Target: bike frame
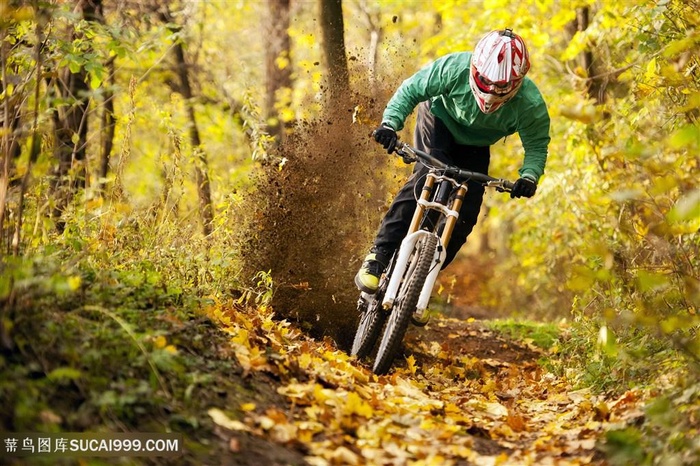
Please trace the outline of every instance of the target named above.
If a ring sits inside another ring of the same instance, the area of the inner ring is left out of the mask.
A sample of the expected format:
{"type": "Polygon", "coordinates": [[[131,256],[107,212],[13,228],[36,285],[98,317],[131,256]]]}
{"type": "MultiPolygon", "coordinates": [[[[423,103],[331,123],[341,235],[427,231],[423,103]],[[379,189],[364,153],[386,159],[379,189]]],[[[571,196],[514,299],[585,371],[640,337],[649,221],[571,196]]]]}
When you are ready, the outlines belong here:
{"type": "Polygon", "coordinates": [[[393,305],[401,283],[402,278],[408,266],[411,253],[420,239],[426,235],[437,235],[437,231],[419,230],[421,222],[428,210],[436,210],[446,217],[445,227],[439,236],[438,247],[435,252],[434,265],[425,282],[415,311],[420,314],[427,309],[435,282],[444,262],[446,251],[459,215],[463,200],[468,190],[466,183],[461,183],[449,177],[437,174],[435,170],[431,170],[428,174],[414,213],[407,235],[402,241],[398,251],[397,262],[389,282],[382,304],[384,310],[389,310],[393,305]],[[433,193],[441,183],[449,183],[456,194],[447,204],[430,200],[433,193]]]}

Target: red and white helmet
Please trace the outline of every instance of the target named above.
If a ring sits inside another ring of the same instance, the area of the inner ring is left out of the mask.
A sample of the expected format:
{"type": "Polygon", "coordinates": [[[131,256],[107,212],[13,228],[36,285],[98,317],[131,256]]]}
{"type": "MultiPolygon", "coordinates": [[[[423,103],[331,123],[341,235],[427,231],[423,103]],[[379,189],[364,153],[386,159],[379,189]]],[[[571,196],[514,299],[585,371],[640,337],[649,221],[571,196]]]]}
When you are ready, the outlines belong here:
{"type": "Polygon", "coordinates": [[[513,33],[510,28],[498,31],[493,31],[484,36],[477,44],[472,56],[470,76],[470,86],[479,107],[481,111],[488,114],[494,112],[514,96],[518,91],[526,74],[530,67],[529,54],[523,39],[518,35],[513,33]]]}

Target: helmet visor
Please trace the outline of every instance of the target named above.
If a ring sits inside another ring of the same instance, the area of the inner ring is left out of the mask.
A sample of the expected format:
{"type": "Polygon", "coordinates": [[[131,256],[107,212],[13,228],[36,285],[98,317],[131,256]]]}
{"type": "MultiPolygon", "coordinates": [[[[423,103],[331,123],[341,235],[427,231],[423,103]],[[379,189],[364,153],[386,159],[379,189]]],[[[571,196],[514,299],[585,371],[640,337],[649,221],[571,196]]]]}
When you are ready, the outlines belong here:
{"type": "Polygon", "coordinates": [[[511,80],[509,81],[504,80],[500,81],[493,81],[476,70],[476,67],[472,65],[471,70],[473,81],[481,92],[494,95],[505,96],[512,92],[517,86],[522,79],[511,80]]]}

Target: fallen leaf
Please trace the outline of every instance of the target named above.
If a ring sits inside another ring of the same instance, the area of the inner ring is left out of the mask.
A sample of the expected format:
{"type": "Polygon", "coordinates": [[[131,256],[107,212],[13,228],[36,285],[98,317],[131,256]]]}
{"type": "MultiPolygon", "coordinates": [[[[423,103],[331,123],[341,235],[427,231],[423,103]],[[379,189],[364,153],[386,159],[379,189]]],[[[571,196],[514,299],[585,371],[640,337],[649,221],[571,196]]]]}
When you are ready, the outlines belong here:
{"type": "Polygon", "coordinates": [[[224,412],[217,408],[210,408],[207,413],[212,419],[214,423],[222,427],[230,430],[241,431],[245,431],[249,432],[251,430],[248,426],[241,422],[237,420],[230,419],[224,412]]]}
{"type": "Polygon", "coordinates": [[[509,411],[506,420],[507,425],[515,432],[520,432],[527,431],[527,424],[523,416],[515,412],[509,411]]]}
{"type": "Polygon", "coordinates": [[[229,440],[229,450],[232,452],[236,453],[240,452],[240,442],[237,438],[233,437],[229,440]]]}

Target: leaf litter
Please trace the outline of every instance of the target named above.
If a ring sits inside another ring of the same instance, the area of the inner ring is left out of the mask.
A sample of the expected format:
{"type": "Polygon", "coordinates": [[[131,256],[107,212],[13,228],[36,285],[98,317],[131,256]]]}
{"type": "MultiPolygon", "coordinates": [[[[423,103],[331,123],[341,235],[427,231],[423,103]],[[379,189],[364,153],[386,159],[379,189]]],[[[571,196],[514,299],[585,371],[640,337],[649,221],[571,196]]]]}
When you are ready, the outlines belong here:
{"type": "Polygon", "coordinates": [[[359,361],[337,348],[331,339],[313,340],[285,320],[276,319],[271,309],[263,307],[255,310],[217,308],[210,311],[228,334],[236,355],[246,373],[260,372],[269,374],[287,403],[282,406],[259,406],[249,403],[231,409],[245,414],[239,419],[231,419],[223,410],[213,409],[208,412],[214,422],[227,433],[232,450],[242,453],[238,436],[252,435],[303,453],[307,465],[349,464],[396,465],[561,465],[606,464],[598,447],[605,431],[621,427],[641,416],[642,394],[630,391],[613,400],[584,389],[575,390],[567,379],[548,372],[536,361],[546,355],[542,350],[511,340],[485,328],[479,321],[438,317],[425,327],[409,329],[401,355],[389,375],[375,376],[366,361],[359,361]]]}

